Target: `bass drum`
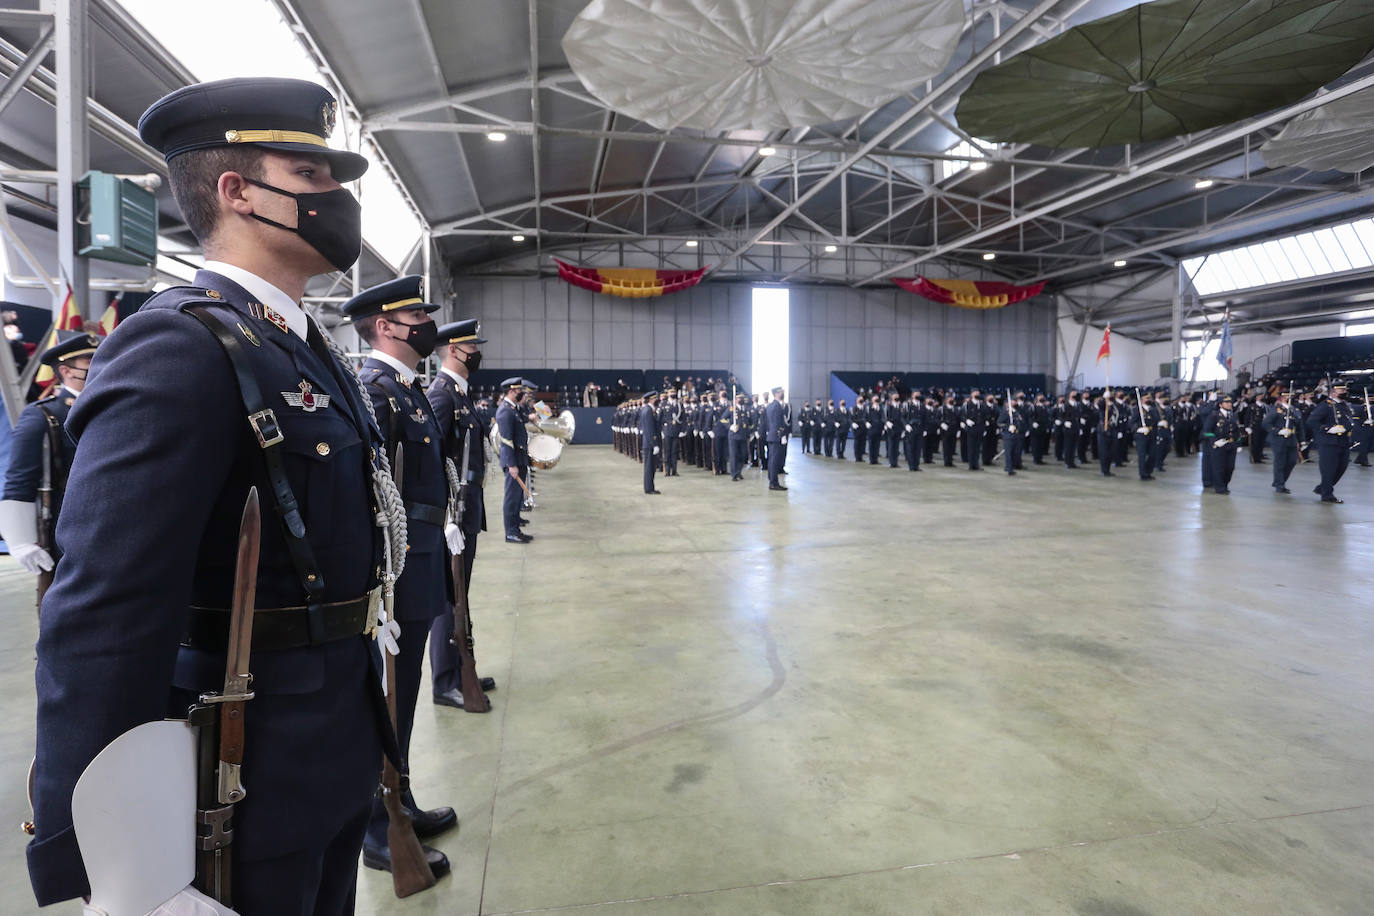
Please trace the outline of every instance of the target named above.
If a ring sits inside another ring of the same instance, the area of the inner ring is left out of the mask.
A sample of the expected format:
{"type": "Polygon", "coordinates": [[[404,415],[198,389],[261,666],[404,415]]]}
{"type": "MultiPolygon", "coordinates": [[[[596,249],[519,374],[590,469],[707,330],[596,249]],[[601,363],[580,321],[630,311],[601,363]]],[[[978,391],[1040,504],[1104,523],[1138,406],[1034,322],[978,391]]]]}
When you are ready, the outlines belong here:
{"type": "Polygon", "coordinates": [[[538,469],[551,469],[559,462],[563,448],[563,443],[555,437],[541,433],[530,437],[528,449],[531,465],[538,469]]]}

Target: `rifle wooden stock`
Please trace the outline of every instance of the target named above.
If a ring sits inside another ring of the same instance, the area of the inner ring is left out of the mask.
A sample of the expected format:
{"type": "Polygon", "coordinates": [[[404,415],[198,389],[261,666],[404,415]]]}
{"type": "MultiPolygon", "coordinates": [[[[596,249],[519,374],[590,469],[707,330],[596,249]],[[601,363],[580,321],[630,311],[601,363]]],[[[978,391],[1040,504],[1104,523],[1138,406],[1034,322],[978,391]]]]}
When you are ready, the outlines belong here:
{"type": "MultiPolygon", "coordinates": [[[[395,896],[402,898],[418,893],[435,885],[437,881],[428,863],[424,850],[415,834],[411,817],[403,805],[403,789],[399,773],[389,759],[385,759],[382,774],[383,798],[388,817],[387,838],[395,896]]],[[[394,730],[397,726],[395,659],[386,665],[388,711],[394,730]]]]}
{"type": "Polygon", "coordinates": [[[475,661],[470,610],[467,595],[466,568],[461,553],[450,558],[454,584],[454,634],[452,640],[459,653],[460,687],[464,702],[464,711],[472,713],[483,713],[491,710],[490,701],[482,690],[475,661]]]}

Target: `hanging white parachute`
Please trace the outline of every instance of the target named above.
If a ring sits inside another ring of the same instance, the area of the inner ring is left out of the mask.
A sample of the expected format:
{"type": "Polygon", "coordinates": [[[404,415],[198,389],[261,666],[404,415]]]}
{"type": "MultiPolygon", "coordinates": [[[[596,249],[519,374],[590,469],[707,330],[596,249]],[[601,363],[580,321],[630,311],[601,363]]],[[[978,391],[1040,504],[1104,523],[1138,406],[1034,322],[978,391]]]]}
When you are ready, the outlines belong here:
{"type": "Polygon", "coordinates": [[[574,21],[561,42],[566,58],[588,91],[608,107],[664,130],[681,127],[712,131],[783,128],[825,124],[856,117],[891,100],[944,71],[959,41],[964,21],[964,0],[593,0],[574,21]]]}
{"type": "Polygon", "coordinates": [[[1295,166],[1314,171],[1334,170],[1355,173],[1374,166],[1374,90],[1365,89],[1300,115],[1289,122],[1280,133],[1260,147],[1261,156],[1268,167],[1295,166]]]}

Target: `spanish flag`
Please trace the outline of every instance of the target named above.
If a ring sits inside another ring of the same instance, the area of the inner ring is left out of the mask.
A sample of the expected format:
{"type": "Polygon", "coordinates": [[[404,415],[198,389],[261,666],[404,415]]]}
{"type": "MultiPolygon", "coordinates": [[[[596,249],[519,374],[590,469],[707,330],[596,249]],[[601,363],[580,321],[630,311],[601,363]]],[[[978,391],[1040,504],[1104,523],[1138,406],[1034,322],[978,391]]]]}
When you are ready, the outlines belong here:
{"type": "MultiPolygon", "coordinates": [[[[39,357],[49,348],[59,343],[60,331],[80,331],[84,329],[84,322],[70,283],[65,283],[65,296],[58,311],[58,315],[52,331],[41,347],[35,352],[34,357],[39,357]]],[[[35,383],[41,388],[45,389],[52,384],[55,378],[52,368],[45,365],[39,369],[34,378],[35,383]]]]}
{"type": "Polygon", "coordinates": [[[655,297],[676,292],[698,285],[706,270],[678,271],[632,268],[603,268],[575,266],[556,259],[560,279],[568,283],[594,292],[632,298],[655,297]]]}
{"type": "Polygon", "coordinates": [[[1100,363],[1104,357],[1110,359],[1110,324],[1108,323],[1105,329],[1101,345],[1097,356],[1096,363],[1100,363]]]}
{"type": "Polygon", "coordinates": [[[102,315],[94,332],[103,337],[107,336],[119,322],[118,307],[123,294],[119,293],[110,303],[102,315]]]}
{"type": "Polygon", "coordinates": [[[902,288],[936,302],[972,309],[990,309],[999,308],[1028,299],[1040,293],[1044,287],[1044,282],[1025,286],[993,281],[974,281],[955,279],[934,279],[917,276],[913,278],[894,278],[894,282],[902,288]]]}

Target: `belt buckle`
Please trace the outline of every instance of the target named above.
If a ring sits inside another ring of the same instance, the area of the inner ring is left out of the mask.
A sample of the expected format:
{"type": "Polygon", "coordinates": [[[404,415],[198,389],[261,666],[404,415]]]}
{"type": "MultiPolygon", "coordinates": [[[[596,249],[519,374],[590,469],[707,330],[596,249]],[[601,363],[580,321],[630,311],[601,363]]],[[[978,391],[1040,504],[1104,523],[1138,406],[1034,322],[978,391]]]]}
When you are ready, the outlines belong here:
{"type": "Polygon", "coordinates": [[[281,430],[274,412],[270,407],[249,415],[248,420],[262,448],[268,448],[284,441],[284,435],[281,430]]]}

